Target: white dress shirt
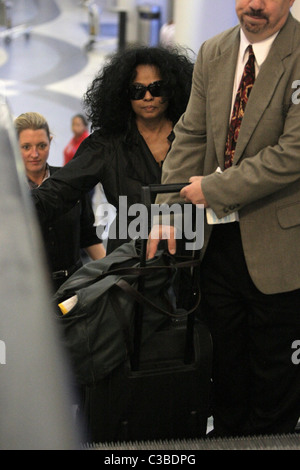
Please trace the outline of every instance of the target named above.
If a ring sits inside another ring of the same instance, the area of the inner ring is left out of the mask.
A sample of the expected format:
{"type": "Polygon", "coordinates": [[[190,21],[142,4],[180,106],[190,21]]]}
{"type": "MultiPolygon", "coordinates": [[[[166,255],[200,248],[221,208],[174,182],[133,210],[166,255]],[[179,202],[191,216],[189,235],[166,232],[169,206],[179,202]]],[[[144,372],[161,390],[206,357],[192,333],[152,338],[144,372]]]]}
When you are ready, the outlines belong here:
{"type": "MultiPolygon", "coordinates": [[[[232,110],[235,100],[236,96],[242,76],[244,68],[249,56],[249,52],[247,50],[248,46],[251,44],[246,37],[242,29],[240,31],[240,46],[237,63],[235,77],[233,86],[232,105],[232,110]]],[[[256,43],[252,44],[253,51],[255,56],[255,76],[257,76],[263,63],[267,57],[274,40],[278,34],[278,31],[275,34],[263,41],[256,43]]]]}
{"type": "MultiPolygon", "coordinates": [[[[246,63],[247,63],[249,55],[248,46],[251,44],[246,37],[242,29],[240,31],[240,45],[236,68],[235,77],[233,87],[231,112],[229,118],[230,123],[232,111],[244,69],[246,63]]],[[[267,57],[271,47],[278,33],[278,32],[265,40],[257,43],[252,44],[253,51],[255,56],[255,76],[257,76],[263,63],[267,57]]],[[[207,222],[211,225],[235,222],[239,221],[239,216],[237,211],[219,220],[212,209],[208,208],[206,211],[207,222]]],[[[222,172],[219,167],[216,172],[222,172]]]]}

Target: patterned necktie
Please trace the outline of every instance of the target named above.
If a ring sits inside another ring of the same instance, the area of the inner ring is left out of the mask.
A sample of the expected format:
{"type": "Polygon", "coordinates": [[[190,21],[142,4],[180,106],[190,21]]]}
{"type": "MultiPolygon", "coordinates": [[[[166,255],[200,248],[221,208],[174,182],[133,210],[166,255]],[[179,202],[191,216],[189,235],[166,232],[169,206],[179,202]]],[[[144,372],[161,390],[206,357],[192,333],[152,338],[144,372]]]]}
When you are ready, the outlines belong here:
{"type": "Polygon", "coordinates": [[[229,168],[232,164],[235,152],[235,149],[240,129],[242,119],[244,115],[245,108],[251,92],[254,83],[255,77],[255,58],[251,44],[248,47],[249,53],[249,57],[244,69],[244,70],[233,108],[225,150],[225,169],[229,168]]]}

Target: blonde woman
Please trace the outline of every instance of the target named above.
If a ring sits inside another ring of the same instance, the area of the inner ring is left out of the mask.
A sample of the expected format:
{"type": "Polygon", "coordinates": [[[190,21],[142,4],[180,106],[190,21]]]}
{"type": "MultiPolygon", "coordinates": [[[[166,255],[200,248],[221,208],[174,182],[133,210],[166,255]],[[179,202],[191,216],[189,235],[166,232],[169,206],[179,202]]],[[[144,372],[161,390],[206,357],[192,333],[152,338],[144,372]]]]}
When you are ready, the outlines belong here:
{"type": "MultiPolygon", "coordinates": [[[[54,222],[40,224],[51,277],[53,282],[53,287],[56,291],[62,283],[80,267],[82,266],[81,249],[85,249],[90,259],[99,259],[105,256],[105,250],[101,240],[97,237],[94,225],[94,215],[88,195],[79,200],[75,206],[61,217],[57,218],[54,222]]],[[[20,115],[15,121],[15,125],[21,153],[25,167],[28,184],[30,189],[38,188],[51,175],[56,172],[59,168],[51,166],[47,163],[50,151],[52,137],[45,117],[35,112],[28,112],[20,115]]]]}

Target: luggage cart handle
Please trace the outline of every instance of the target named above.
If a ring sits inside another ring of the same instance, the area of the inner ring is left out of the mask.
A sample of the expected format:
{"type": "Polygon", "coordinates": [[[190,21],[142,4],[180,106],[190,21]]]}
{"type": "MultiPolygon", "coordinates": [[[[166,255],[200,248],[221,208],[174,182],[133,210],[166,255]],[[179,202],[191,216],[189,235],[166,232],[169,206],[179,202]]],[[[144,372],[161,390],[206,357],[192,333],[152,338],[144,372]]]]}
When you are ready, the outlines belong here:
{"type": "Polygon", "coordinates": [[[191,183],[175,183],[173,184],[151,184],[147,186],[143,186],[142,189],[142,201],[145,205],[150,206],[152,201],[152,195],[154,194],[171,193],[175,193],[179,192],[186,186],[190,184],[191,183]]]}
{"type": "Polygon", "coordinates": [[[171,184],[173,183],[169,184],[153,184],[149,185],[149,188],[151,192],[156,193],[166,193],[179,192],[186,186],[190,184],[191,183],[177,183],[171,184]]]}

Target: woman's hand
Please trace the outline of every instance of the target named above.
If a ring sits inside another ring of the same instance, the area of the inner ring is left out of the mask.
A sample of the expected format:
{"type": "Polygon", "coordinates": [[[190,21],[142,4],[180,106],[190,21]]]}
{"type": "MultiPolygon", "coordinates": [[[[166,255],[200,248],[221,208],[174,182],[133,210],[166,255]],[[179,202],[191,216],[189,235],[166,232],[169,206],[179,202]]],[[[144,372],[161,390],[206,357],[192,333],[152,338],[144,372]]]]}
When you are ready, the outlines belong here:
{"type": "Polygon", "coordinates": [[[147,259],[153,258],[155,256],[158,246],[159,242],[162,240],[167,240],[168,246],[168,251],[172,254],[176,254],[176,231],[175,227],[166,225],[154,225],[149,235],[148,240],[147,247],[147,251],[146,255],[147,259]]]}

